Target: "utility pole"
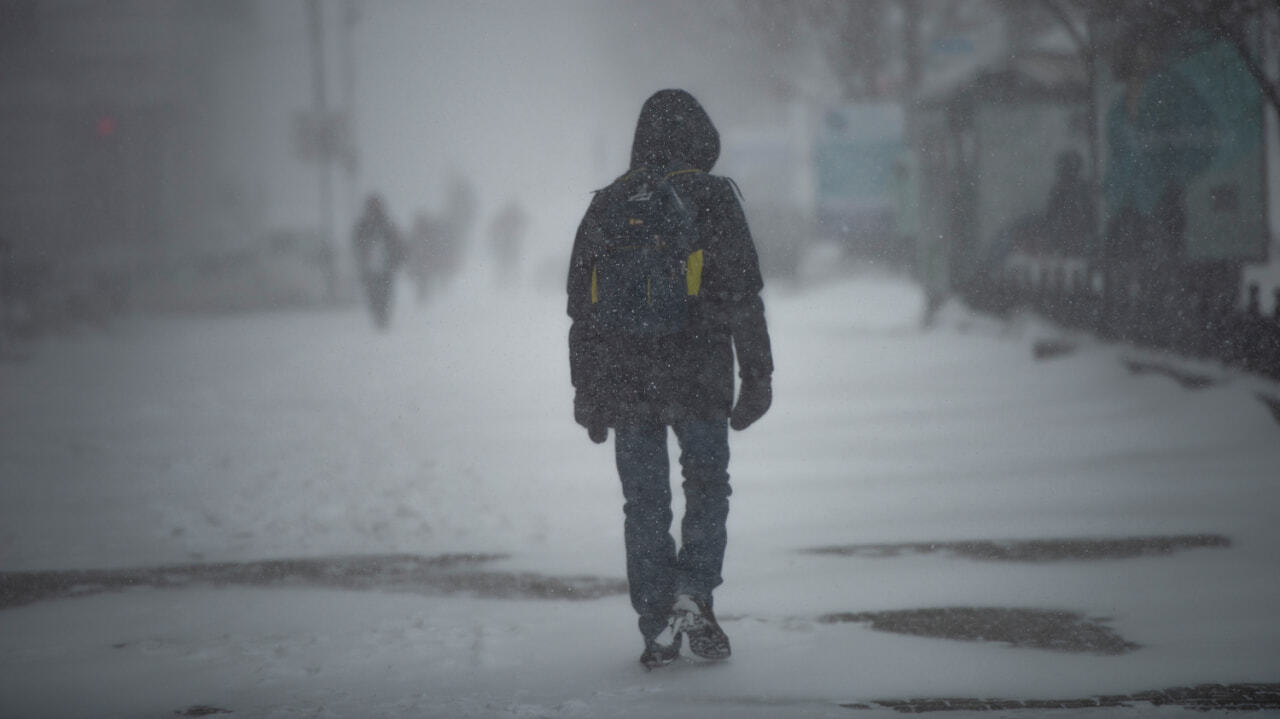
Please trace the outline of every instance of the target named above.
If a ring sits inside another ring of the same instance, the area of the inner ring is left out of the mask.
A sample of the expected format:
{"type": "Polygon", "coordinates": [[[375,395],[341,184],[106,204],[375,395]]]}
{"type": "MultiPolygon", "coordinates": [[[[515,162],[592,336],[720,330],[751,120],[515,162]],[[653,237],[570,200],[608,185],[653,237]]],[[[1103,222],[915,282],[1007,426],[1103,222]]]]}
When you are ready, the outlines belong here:
{"type": "Polygon", "coordinates": [[[344,0],[342,31],[340,37],[341,69],[341,101],[344,121],[341,151],[341,159],[346,181],[346,193],[348,219],[353,219],[358,211],[359,201],[357,194],[359,166],[359,150],[356,131],[356,74],[353,44],[354,30],[360,19],[360,8],[356,0],[344,0]]]}
{"type": "Polygon", "coordinates": [[[319,0],[308,0],[307,6],[311,43],[312,78],[313,90],[313,112],[322,140],[319,162],[320,228],[324,248],[326,285],[325,290],[325,301],[333,305],[337,299],[337,251],[334,240],[333,192],[331,174],[331,121],[327,107],[323,10],[319,0]]]}

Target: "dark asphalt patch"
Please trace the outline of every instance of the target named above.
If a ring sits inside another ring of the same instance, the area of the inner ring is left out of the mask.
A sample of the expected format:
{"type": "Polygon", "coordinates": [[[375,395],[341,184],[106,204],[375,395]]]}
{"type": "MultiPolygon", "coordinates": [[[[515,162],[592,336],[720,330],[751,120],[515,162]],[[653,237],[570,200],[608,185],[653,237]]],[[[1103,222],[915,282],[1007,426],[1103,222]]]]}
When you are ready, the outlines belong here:
{"type": "Polygon", "coordinates": [[[1208,684],[1145,692],[1129,695],[1101,695],[1078,699],[1042,700],[976,698],[931,698],[885,699],[854,703],[841,703],[842,707],[861,710],[889,708],[901,713],[920,713],[940,711],[963,711],[1044,710],[1103,708],[1129,708],[1139,704],[1158,706],[1173,706],[1202,711],[1254,711],[1280,709],[1280,684],[1270,683],[1208,684]]]}
{"type": "Polygon", "coordinates": [[[1073,612],[1026,608],[953,607],[829,614],[818,618],[821,623],[869,623],[873,630],[954,640],[1000,642],[1019,647],[1027,647],[1061,652],[1118,655],[1136,650],[1140,646],[1126,640],[1097,619],[1090,619],[1073,612]]]}
{"type": "Polygon", "coordinates": [[[196,717],[203,716],[209,716],[219,714],[229,714],[234,713],[230,710],[224,709],[207,705],[194,705],[183,710],[174,711],[173,715],[178,716],[196,717]]]}
{"type": "Polygon", "coordinates": [[[1124,364],[1131,374],[1143,374],[1152,373],[1167,376],[1186,389],[1195,390],[1202,389],[1214,385],[1218,381],[1207,375],[1199,374],[1166,364],[1136,360],[1124,360],[1124,364]]]}
{"type": "Polygon", "coordinates": [[[1079,539],[989,540],[909,543],[857,544],[802,549],[801,553],[855,557],[890,558],[906,555],[941,553],[972,559],[994,561],[1042,562],[1075,560],[1098,560],[1170,555],[1179,551],[1204,548],[1227,548],[1231,546],[1231,539],[1222,535],[1198,534],[1190,535],[1079,539]]]}
{"type": "Polygon", "coordinates": [[[354,590],[374,590],[434,595],[467,593],[484,598],[586,600],[626,593],[626,581],[588,576],[558,577],[526,572],[482,571],[480,565],[507,557],[500,554],[449,554],[428,557],[413,555],[383,555],[290,559],[179,565],[148,568],[0,572],[0,610],[37,602],[139,588],[184,588],[194,586],[315,587],[354,590]]]}

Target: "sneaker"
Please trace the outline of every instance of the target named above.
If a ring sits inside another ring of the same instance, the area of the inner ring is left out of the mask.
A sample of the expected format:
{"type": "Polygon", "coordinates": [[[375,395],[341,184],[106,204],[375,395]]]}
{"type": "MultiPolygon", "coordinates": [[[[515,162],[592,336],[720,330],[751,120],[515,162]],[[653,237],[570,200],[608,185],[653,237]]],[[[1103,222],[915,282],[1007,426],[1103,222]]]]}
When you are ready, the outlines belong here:
{"type": "Polygon", "coordinates": [[[690,649],[695,655],[704,659],[719,660],[728,658],[731,653],[729,639],[719,625],[710,607],[705,601],[681,593],[677,598],[672,610],[679,631],[688,637],[690,649]]]}
{"type": "Polygon", "coordinates": [[[640,658],[640,663],[647,669],[651,670],[671,663],[679,657],[683,639],[680,633],[676,629],[674,615],[665,630],[655,637],[646,639],[645,649],[640,658]]]}

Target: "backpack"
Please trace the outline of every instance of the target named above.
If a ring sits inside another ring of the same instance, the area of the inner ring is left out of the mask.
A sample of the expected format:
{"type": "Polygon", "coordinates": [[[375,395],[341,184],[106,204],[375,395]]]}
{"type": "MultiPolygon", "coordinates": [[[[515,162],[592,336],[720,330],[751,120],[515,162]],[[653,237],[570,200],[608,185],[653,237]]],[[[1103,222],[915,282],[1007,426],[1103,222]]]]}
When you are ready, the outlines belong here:
{"type": "Polygon", "coordinates": [[[602,209],[593,228],[588,233],[588,258],[591,263],[590,306],[596,328],[609,332],[638,337],[655,337],[679,332],[687,324],[689,297],[699,294],[703,252],[698,247],[694,209],[683,201],[670,179],[676,175],[699,170],[666,171],[643,167],[628,173],[597,193],[602,209]]]}

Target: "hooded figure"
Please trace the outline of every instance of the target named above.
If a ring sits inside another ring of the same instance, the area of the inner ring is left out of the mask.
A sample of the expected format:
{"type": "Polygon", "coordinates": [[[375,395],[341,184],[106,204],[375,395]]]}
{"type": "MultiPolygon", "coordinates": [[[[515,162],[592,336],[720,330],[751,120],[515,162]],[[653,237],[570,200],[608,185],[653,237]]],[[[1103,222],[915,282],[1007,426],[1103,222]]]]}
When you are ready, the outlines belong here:
{"type": "Polygon", "coordinates": [[[640,661],[650,668],[675,659],[686,636],[695,655],[713,659],[728,657],[729,643],[712,614],[712,590],[720,584],[729,496],[728,426],[741,431],[765,414],[771,402],[772,356],[760,291],[763,285],[756,250],[733,184],[728,179],[709,174],[720,154],[719,134],[701,104],[684,90],[662,90],[645,101],[635,129],[629,173],[643,167],[665,172],[683,202],[695,212],[696,243],[703,259],[700,290],[688,299],[688,321],[679,332],[653,337],[622,336],[602,330],[593,323],[591,296],[592,258],[590,236],[600,231],[606,209],[598,192],[578,228],[567,281],[571,379],[575,389],[574,416],[595,442],[605,442],[609,426],[615,430],[615,452],[625,500],[627,565],[631,596],[646,646],[640,661]],[[670,533],[672,514],[667,448],[668,426],[680,442],[686,504],[679,550],[670,533]],[[742,383],[736,406],[734,388],[735,355],[742,383]]]}
{"type": "Polygon", "coordinates": [[[758,258],[747,222],[730,180],[709,174],[720,153],[719,134],[705,111],[693,96],[682,90],[663,90],[650,97],[642,108],[634,136],[630,171],[643,166],[667,170],[681,198],[695,209],[698,238],[705,257],[700,293],[689,301],[690,322],[683,332],[651,342],[631,342],[626,338],[600,336],[590,322],[590,274],[592,261],[585,236],[592,223],[597,223],[602,204],[593,201],[579,227],[571,260],[568,281],[568,313],[574,321],[570,334],[571,379],[576,390],[575,417],[584,427],[597,429],[637,420],[657,420],[670,424],[683,419],[728,417],[733,406],[735,349],[743,383],[767,384],[774,369],[760,292],[763,286],[758,258]],[[625,351],[615,351],[618,343],[629,344],[625,351]]]}

